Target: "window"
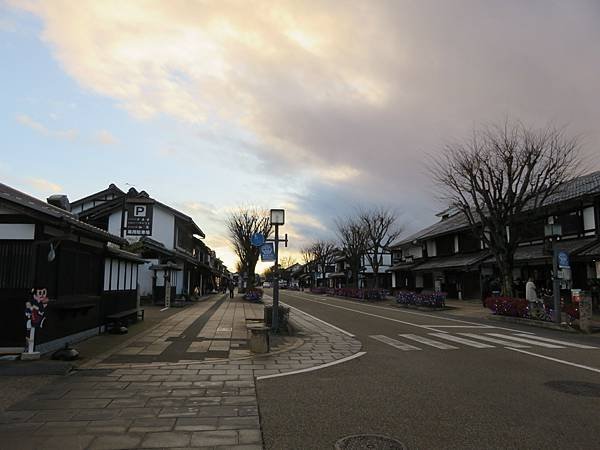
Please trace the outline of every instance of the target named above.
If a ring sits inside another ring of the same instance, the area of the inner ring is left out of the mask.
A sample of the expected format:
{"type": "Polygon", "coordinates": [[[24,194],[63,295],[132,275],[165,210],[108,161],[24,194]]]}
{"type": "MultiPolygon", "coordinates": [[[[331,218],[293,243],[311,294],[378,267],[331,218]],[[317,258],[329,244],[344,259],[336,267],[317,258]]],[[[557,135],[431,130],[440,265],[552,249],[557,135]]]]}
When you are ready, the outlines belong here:
{"type": "Polygon", "coordinates": [[[579,214],[579,211],[575,211],[573,212],[561,215],[558,218],[558,222],[562,228],[562,236],[580,234],[583,228],[582,218],[579,214]]]}

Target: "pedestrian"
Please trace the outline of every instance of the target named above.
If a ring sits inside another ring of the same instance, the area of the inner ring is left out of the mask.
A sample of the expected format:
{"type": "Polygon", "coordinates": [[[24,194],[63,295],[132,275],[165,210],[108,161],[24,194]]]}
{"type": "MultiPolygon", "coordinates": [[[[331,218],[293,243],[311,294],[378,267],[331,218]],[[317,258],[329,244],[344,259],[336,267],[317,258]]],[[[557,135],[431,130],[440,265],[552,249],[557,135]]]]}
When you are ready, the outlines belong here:
{"type": "Polygon", "coordinates": [[[229,298],[234,298],[234,285],[232,281],[230,281],[228,286],[229,290],[229,298]]]}
{"type": "Polygon", "coordinates": [[[526,300],[528,301],[530,313],[536,309],[538,300],[536,289],[536,286],[533,280],[533,277],[529,277],[525,287],[525,292],[526,300]]]}

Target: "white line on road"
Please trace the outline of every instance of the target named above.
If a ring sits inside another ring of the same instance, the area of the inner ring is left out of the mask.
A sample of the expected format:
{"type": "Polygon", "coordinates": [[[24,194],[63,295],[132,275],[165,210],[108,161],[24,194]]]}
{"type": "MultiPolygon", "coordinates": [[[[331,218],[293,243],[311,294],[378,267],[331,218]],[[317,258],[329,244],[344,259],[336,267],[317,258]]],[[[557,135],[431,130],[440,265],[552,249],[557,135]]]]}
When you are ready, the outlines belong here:
{"type": "Polygon", "coordinates": [[[410,345],[388,337],[383,335],[372,335],[368,337],[381,342],[401,350],[406,351],[417,350],[421,350],[420,348],[410,345]]]}
{"type": "Polygon", "coordinates": [[[497,344],[517,348],[528,348],[531,346],[526,345],[499,339],[494,338],[487,336],[480,335],[472,333],[458,333],[461,335],[497,344]]]}
{"type": "Polygon", "coordinates": [[[276,378],[291,375],[309,372],[314,371],[346,362],[351,360],[362,356],[366,354],[366,352],[359,352],[352,355],[335,361],[312,367],[289,372],[262,376],[257,377],[257,380],[261,380],[265,379],[276,378]]]}
{"type": "Polygon", "coordinates": [[[525,337],[546,342],[567,346],[585,349],[597,349],[598,347],[574,343],[572,343],[565,341],[535,336],[516,334],[516,336],[525,337]]]}
{"type": "Polygon", "coordinates": [[[355,337],[355,335],[336,326],[305,312],[298,308],[290,305],[283,302],[280,302],[281,304],[286,306],[290,308],[291,309],[296,310],[305,315],[332,328],[350,337],[355,337]]]}
{"type": "Polygon", "coordinates": [[[454,349],[458,349],[458,347],[452,346],[448,344],[441,342],[436,341],[425,337],[412,334],[399,334],[399,336],[418,342],[434,347],[441,349],[447,350],[454,349]]]}
{"type": "Polygon", "coordinates": [[[486,344],[455,336],[449,334],[439,333],[428,333],[432,336],[463,344],[471,347],[480,348],[494,348],[494,346],[486,344]]]}
{"type": "MultiPolygon", "coordinates": [[[[537,346],[548,348],[559,349],[565,347],[533,340],[532,339],[527,339],[518,337],[494,333],[485,333],[488,335],[498,337],[532,345],[537,346]]],[[[529,338],[532,336],[527,336],[529,338]]]]}
{"type": "Polygon", "coordinates": [[[505,349],[518,352],[536,357],[541,358],[559,363],[576,367],[595,372],[600,373],[600,369],[592,367],[574,363],[567,361],[551,357],[530,352],[509,347],[505,349]]]}
{"type": "Polygon", "coordinates": [[[486,325],[425,325],[423,326],[434,328],[495,328],[497,327],[486,325]]]}

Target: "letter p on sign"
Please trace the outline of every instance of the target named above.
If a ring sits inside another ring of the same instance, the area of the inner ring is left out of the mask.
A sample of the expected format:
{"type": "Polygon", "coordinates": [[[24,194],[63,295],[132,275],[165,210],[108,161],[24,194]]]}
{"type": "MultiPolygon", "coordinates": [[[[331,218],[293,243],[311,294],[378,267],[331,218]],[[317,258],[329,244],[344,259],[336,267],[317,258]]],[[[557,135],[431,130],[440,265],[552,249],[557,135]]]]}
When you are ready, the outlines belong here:
{"type": "Polygon", "coordinates": [[[144,205],[136,205],[134,208],[134,216],[137,217],[145,217],[146,215],[146,206],[144,205]]]}

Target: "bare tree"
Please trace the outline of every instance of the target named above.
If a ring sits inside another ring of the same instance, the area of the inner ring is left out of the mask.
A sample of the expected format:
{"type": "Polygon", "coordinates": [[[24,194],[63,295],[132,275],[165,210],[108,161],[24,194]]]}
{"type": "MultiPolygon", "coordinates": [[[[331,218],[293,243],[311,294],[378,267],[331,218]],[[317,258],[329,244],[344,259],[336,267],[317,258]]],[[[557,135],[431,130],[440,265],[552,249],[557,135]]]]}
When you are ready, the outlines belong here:
{"type": "Polygon", "coordinates": [[[321,278],[324,283],[327,265],[332,265],[336,250],[336,244],[330,241],[319,240],[306,248],[302,249],[302,253],[305,263],[315,267],[318,272],[321,273],[321,278]]]}
{"type": "Polygon", "coordinates": [[[381,206],[371,209],[359,211],[358,217],[362,225],[365,229],[366,239],[365,257],[373,271],[374,277],[374,287],[379,288],[379,271],[383,261],[383,256],[389,251],[389,247],[403,233],[403,227],[398,222],[397,214],[392,209],[381,206]]]}
{"type": "Polygon", "coordinates": [[[271,227],[267,211],[256,208],[243,208],[241,207],[230,214],[227,219],[226,224],[229,232],[229,236],[235,252],[239,259],[244,271],[247,275],[248,279],[248,286],[255,286],[255,270],[260,254],[260,249],[251,244],[251,237],[256,233],[262,233],[267,239],[270,235],[271,231],[271,227]]]}
{"type": "MultiPolygon", "coordinates": [[[[348,216],[350,217],[336,219],[336,230],[342,253],[349,262],[352,276],[352,285],[357,288],[358,286],[358,275],[361,265],[361,258],[365,253],[367,245],[367,231],[359,217],[348,216]]],[[[346,282],[349,283],[349,275],[346,271],[346,282]]]]}
{"type": "Polygon", "coordinates": [[[580,146],[577,138],[567,136],[564,130],[550,126],[542,129],[534,129],[517,122],[513,123],[506,121],[503,125],[483,127],[474,131],[473,136],[466,141],[446,146],[444,156],[431,162],[430,168],[433,178],[440,188],[440,197],[463,213],[474,231],[495,257],[502,279],[502,293],[508,296],[513,296],[513,278],[514,256],[523,230],[535,209],[544,206],[545,202],[560,189],[563,184],[579,174],[580,161],[580,146]]]}
{"type": "Polygon", "coordinates": [[[281,269],[286,269],[292,266],[297,263],[297,259],[292,256],[285,256],[280,259],[280,263],[279,265],[281,269]]]}

